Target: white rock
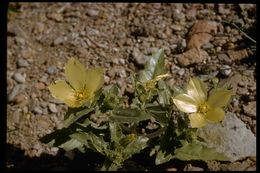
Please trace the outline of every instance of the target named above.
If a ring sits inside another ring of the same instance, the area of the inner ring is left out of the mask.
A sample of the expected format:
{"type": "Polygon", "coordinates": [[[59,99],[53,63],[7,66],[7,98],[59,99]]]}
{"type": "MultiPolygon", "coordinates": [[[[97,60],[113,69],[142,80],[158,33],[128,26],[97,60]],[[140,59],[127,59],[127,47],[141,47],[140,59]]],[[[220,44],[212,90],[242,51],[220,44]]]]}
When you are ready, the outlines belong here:
{"type": "Polygon", "coordinates": [[[14,79],[18,82],[20,83],[24,83],[26,80],[26,74],[23,75],[19,73],[15,73],[14,75],[14,79]]]}
{"type": "Polygon", "coordinates": [[[58,111],[55,104],[51,103],[49,103],[48,106],[49,110],[53,113],[57,113],[58,111]]]}

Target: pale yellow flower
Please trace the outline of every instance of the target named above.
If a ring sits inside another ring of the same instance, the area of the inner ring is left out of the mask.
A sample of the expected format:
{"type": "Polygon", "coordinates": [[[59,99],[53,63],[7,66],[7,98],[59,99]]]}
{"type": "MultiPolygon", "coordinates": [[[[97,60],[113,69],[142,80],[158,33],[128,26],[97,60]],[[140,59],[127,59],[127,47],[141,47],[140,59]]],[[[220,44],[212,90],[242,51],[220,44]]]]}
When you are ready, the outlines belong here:
{"type": "Polygon", "coordinates": [[[63,101],[64,102],[70,107],[79,107],[81,106],[92,99],[96,90],[100,89],[104,82],[103,71],[103,69],[101,68],[86,69],[83,64],[80,63],[77,59],[73,58],[71,58],[67,63],[65,67],[65,76],[67,80],[67,81],[62,80],[58,80],[53,84],[49,85],[48,87],[53,97],[63,101]]]}
{"type": "Polygon", "coordinates": [[[226,106],[228,103],[231,97],[232,93],[232,91],[227,89],[215,89],[208,98],[207,87],[202,81],[197,78],[191,78],[187,86],[187,93],[180,94],[173,98],[173,101],[177,108],[183,112],[188,113],[190,113],[189,118],[191,125],[193,128],[197,128],[202,127],[206,125],[206,123],[216,123],[222,121],[224,118],[225,113],[222,107],[226,106]]]}

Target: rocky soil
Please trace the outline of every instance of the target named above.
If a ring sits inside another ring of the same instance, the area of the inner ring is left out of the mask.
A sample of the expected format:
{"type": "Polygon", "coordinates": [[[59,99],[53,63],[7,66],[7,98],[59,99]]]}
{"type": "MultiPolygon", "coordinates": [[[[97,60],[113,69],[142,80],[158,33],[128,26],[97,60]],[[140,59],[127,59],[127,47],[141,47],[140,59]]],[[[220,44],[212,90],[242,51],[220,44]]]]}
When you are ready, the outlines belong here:
{"type": "MultiPolygon", "coordinates": [[[[50,148],[39,142],[39,138],[57,129],[62,128],[62,121],[68,106],[53,98],[47,88],[49,84],[58,79],[64,79],[64,65],[70,57],[76,57],[88,67],[93,66],[102,66],[105,70],[105,85],[114,83],[118,83],[121,87],[121,93],[125,94],[133,92],[128,74],[142,69],[146,61],[147,56],[160,48],[165,48],[166,64],[172,76],[170,82],[180,85],[184,85],[190,76],[199,76],[204,80],[217,76],[223,84],[230,84],[236,92],[236,96],[232,101],[228,111],[233,112],[256,134],[256,9],[256,4],[199,4],[121,3],[9,3],[10,9],[17,9],[8,12],[7,53],[7,92],[8,96],[7,111],[7,169],[12,170],[72,170],[76,169],[97,170],[103,158],[95,153],[90,153],[90,158],[96,157],[96,162],[77,153],[73,159],[73,153],[65,153],[54,147],[50,148]],[[79,164],[84,162],[84,167],[79,164]]],[[[256,158],[248,158],[232,163],[211,161],[207,162],[184,162],[175,160],[163,165],[155,166],[153,158],[140,154],[126,162],[124,170],[215,170],[256,170],[256,158]]]]}

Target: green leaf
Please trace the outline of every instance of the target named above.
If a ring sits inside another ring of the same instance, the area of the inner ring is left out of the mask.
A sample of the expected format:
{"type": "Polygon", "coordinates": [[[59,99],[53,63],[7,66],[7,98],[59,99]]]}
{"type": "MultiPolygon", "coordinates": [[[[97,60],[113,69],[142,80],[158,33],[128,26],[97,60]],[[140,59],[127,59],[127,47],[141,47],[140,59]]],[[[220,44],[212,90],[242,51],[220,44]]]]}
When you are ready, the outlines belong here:
{"type": "Polygon", "coordinates": [[[174,157],[175,156],[170,153],[163,152],[161,149],[157,154],[156,157],[155,164],[157,165],[165,163],[169,161],[174,158],[174,157]]]}
{"type": "Polygon", "coordinates": [[[152,55],[146,64],[144,70],[140,71],[139,76],[139,81],[144,82],[148,81],[149,80],[154,79],[156,76],[167,73],[166,72],[166,70],[164,62],[164,53],[163,49],[160,49],[160,50],[152,55]]]}
{"type": "Polygon", "coordinates": [[[125,97],[120,97],[119,94],[120,89],[118,85],[119,84],[114,84],[109,86],[108,86],[105,88],[103,92],[104,96],[105,97],[101,106],[101,111],[103,112],[107,112],[105,111],[111,110],[121,105],[122,105],[124,98],[125,97]]]}
{"type": "Polygon", "coordinates": [[[148,138],[143,136],[133,136],[133,134],[131,134],[129,142],[130,141],[131,141],[125,148],[123,151],[123,155],[125,160],[129,158],[134,154],[136,154],[140,152],[142,150],[147,147],[148,138]]]}
{"type": "Polygon", "coordinates": [[[91,132],[88,133],[84,132],[77,132],[79,133],[75,133],[71,135],[70,136],[70,137],[77,140],[86,146],[86,147],[91,149],[102,154],[104,154],[106,149],[107,149],[108,145],[101,136],[97,136],[91,132]]]}
{"type": "Polygon", "coordinates": [[[124,123],[128,123],[137,122],[135,123],[142,121],[149,119],[150,119],[151,116],[147,113],[143,111],[139,110],[135,108],[134,109],[130,108],[128,108],[122,109],[124,108],[119,108],[117,109],[112,111],[112,115],[110,116],[110,120],[117,122],[124,123]]]}
{"type": "Polygon", "coordinates": [[[205,143],[204,143],[194,140],[193,142],[189,143],[184,143],[184,145],[180,148],[176,149],[175,152],[174,158],[176,158],[182,160],[201,160],[205,161],[210,160],[229,161],[229,158],[222,153],[217,152],[215,148],[208,148],[205,143]]]}
{"type": "Polygon", "coordinates": [[[173,85],[172,84],[171,89],[173,92],[174,96],[176,96],[180,94],[185,93],[185,91],[183,90],[184,89],[175,85],[173,85]]]}
{"type": "Polygon", "coordinates": [[[119,143],[120,137],[121,139],[124,135],[123,136],[121,128],[117,125],[119,124],[113,122],[109,122],[109,128],[111,135],[111,141],[118,143],[119,143]]]}
{"type": "Polygon", "coordinates": [[[169,116],[169,112],[167,111],[169,111],[167,107],[164,107],[160,105],[148,104],[146,104],[145,107],[146,111],[150,113],[150,115],[156,119],[156,121],[160,122],[160,124],[165,125],[167,125],[168,124],[170,119],[168,118],[169,116]]]}
{"type": "Polygon", "coordinates": [[[169,122],[167,128],[163,136],[161,136],[160,141],[160,146],[156,156],[155,163],[156,165],[161,164],[167,162],[173,158],[175,148],[181,146],[181,144],[178,138],[177,137],[175,132],[176,128],[174,123],[170,121],[169,122]]]}
{"type": "Polygon", "coordinates": [[[163,106],[168,105],[172,104],[171,103],[172,97],[172,93],[170,89],[167,85],[165,81],[161,80],[158,83],[159,88],[158,93],[159,99],[159,103],[163,105],[163,106]]]}
{"type": "Polygon", "coordinates": [[[59,148],[62,148],[67,151],[70,151],[77,148],[79,151],[84,152],[85,152],[84,149],[84,147],[82,143],[75,139],[72,139],[68,141],[59,146],[59,148]]]}
{"type": "Polygon", "coordinates": [[[68,127],[79,119],[85,115],[86,115],[94,110],[94,108],[69,108],[67,114],[65,115],[64,126],[64,127],[68,127]]]}

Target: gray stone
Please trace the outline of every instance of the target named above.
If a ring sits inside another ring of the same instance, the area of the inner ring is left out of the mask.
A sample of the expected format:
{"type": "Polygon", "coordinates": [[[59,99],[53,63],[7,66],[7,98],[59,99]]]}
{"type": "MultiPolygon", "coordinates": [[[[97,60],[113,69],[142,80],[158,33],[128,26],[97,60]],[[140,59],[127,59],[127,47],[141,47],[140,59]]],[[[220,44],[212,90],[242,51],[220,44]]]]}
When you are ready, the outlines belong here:
{"type": "Polygon", "coordinates": [[[228,65],[222,65],[224,66],[220,67],[220,70],[219,70],[222,75],[226,77],[228,77],[231,73],[232,71],[230,66],[228,65]]]}
{"type": "Polygon", "coordinates": [[[22,59],[18,59],[17,64],[18,67],[25,67],[29,66],[29,64],[26,60],[22,59]]]}
{"type": "Polygon", "coordinates": [[[210,49],[214,48],[214,45],[211,43],[206,43],[202,45],[202,49],[210,49]]]}
{"type": "Polygon", "coordinates": [[[18,36],[16,37],[15,38],[16,43],[23,45],[25,44],[25,39],[22,38],[18,36]]]}
{"type": "Polygon", "coordinates": [[[181,76],[185,74],[185,70],[186,69],[182,68],[178,70],[180,71],[176,72],[181,76]]]}
{"type": "Polygon", "coordinates": [[[215,147],[218,152],[223,153],[233,161],[239,160],[249,156],[256,156],[256,138],[252,132],[251,130],[247,129],[246,124],[239,119],[234,113],[228,112],[227,112],[224,119],[222,123],[212,124],[208,124],[204,127],[198,129],[197,134],[200,137],[205,140],[205,141],[208,145],[208,147],[215,147]]]}
{"type": "Polygon", "coordinates": [[[57,38],[56,38],[53,43],[54,45],[58,45],[64,42],[64,38],[65,37],[61,36],[57,38]]]}
{"type": "Polygon", "coordinates": [[[36,107],[33,109],[33,112],[38,114],[42,114],[44,112],[40,109],[42,108],[36,107]]]}
{"type": "Polygon", "coordinates": [[[12,90],[10,94],[8,96],[8,101],[13,101],[15,97],[19,92],[21,88],[21,85],[15,85],[12,90]]]}
{"type": "Polygon", "coordinates": [[[63,104],[64,102],[60,100],[52,98],[48,100],[50,101],[48,102],[58,104],[63,104]]]}
{"type": "Polygon", "coordinates": [[[87,13],[89,16],[93,17],[97,17],[99,15],[99,11],[98,10],[90,9],[92,10],[88,10],[87,13]]]}
{"type": "Polygon", "coordinates": [[[26,80],[26,74],[23,75],[19,73],[15,73],[14,75],[14,79],[19,83],[24,83],[26,80]]]}
{"type": "Polygon", "coordinates": [[[134,47],[132,54],[132,55],[134,59],[138,64],[143,65],[146,63],[147,59],[147,57],[142,54],[138,48],[134,47]]]}
{"type": "Polygon", "coordinates": [[[47,75],[43,75],[39,80],[41,82],[46,83],[48,78],[48,76],[47,75]]]}
{"type": "Polygon", "coordinates": [[[49,110],[53,113],[57,113],[58,111],[55,104],[51,103],[49,103],[48,106],[49,110]]]}
{"type": "Polygon", "coordinates": [[[232,61],[228,56],[227,54],[221,53],[219,54],[218,55],[218,59],[222,62],[226,64],[231,64],[232,62],[232,61]]]}
{"type": "Polygon", "coordinates": [[[119,62],[121,65],[125,65],[125,59],[121,58],[120,57],[119,62]]]}
{"type": "Polygon", "coordinates": [[[57,72],[57,68],[53,66],[49,66],[51,67],[48,67],[47,72],[49,74],[55,74],[57,72]]]}

